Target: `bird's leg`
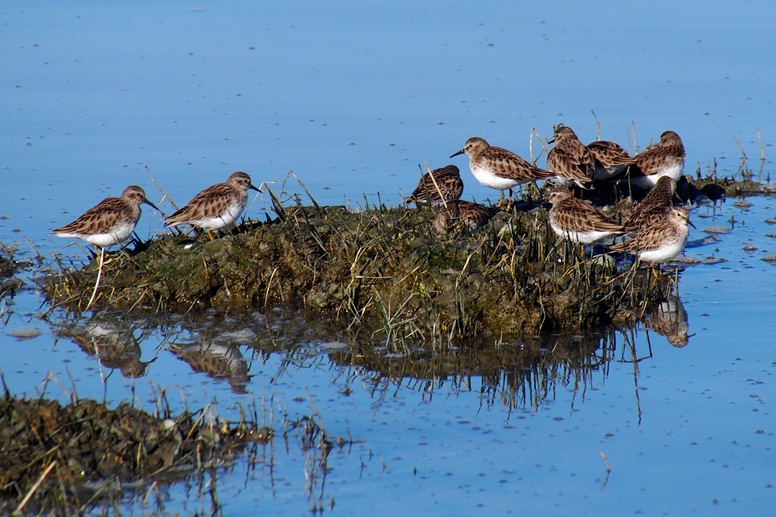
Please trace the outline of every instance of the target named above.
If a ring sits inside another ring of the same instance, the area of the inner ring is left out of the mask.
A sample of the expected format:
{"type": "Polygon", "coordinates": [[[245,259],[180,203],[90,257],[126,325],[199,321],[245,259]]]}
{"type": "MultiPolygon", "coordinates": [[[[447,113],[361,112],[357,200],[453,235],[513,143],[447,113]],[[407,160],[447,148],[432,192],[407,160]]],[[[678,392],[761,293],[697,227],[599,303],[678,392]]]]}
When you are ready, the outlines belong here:
{"type": "Polygon", "coordinates": [[[540,200],[542,199],[542,195],[537,183],[534,179],[532,182],[531,180],[531,185],[536,196],[536,199],[540,200]]]}
{"type": "MultiPolygon", "coordinates": [[[[509,193],[509,198],[506,209],[507,212],[511,212],[512,205],[513,199],[513,190],[510,188],[508,189],[509,193]]],[[[502,197],[503,195],[503,190],[502,192],[502,197]]]]}
{"type": "Polygon", "coordinates": [[[563,238],[564,246],[564,254],[563,258],[564,264],[569,264],[570,260],[570,259],[573,255],[570,248],[571,244],[571,240],[563,238]]]}
{"type": "Polygon", "coordinates": [[[501,194],[497,204],[498,207],[501,207],[503,203],[505,197],[504,192],[505,191],[501,190],[501,194]]]}
{"type": "Polygon", "coordinates": [[[652,276],[653,278],[650,287],[654,287],[659,279],[659,273],[657,269],[656,268],[656,264],[652,262],[651,268],[652,276]]]}

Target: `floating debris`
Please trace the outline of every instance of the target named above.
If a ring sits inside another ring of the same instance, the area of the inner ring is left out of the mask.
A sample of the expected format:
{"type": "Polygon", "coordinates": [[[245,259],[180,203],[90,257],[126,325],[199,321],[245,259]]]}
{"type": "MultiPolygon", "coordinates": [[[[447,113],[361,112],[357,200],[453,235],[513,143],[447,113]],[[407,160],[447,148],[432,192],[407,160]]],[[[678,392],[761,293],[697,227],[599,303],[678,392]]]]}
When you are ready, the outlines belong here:
{"type": "Polygon", "coordinates": [[[25,340],[32,339],[38,337],[41,333],[40,329],[34,328],[18,328],[7,332],[7,334],[20,340],[25,340]]]}
{"type": "Polygon", "coordinates": [[[702,230],[706,233],[715,234],[726,234],[730,233],[730,229],[724,226],[717,225],[715,226],[710,226],[702,230]]]}
{"type": "Polygon", "coordinates": [[[769,263],[773,265],[776,265],[776,253],[770,253],[761,258],[761,260],[762,260],[769,263]]]}

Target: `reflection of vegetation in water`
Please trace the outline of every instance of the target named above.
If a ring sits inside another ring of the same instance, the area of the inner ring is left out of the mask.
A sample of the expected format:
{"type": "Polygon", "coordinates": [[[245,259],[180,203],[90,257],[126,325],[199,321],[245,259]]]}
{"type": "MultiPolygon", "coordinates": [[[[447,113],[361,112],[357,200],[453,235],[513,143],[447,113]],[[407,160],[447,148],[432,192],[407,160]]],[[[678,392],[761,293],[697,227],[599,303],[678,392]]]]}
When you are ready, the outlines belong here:
{"type": "MultiPolygon", "coordinates": [[[[330,361],[351,366],[353,379],[357,379],[376,398],[380,399],[401,386],[421,393],[424,399],[431,399],[438,390],[448,393],[479,391],[482,405],[487,408],[502,407],[509,413],[513,411],[538,411],[555,400],[559,389],[571,392],[571,411],[578,401],[584,401],[588,389],[602,385],[609,374],[611,361],[633,364],[634,394],[640,419],[638,384],[640,362],[652,357],[652,346],[647,332],[646,351],[636,349],[635,329],[618,330],[609,328],[601,332],[544,336],[527,341],[499,342],[495,347],[465,346],[455,350],[437,354],[416,346],[410,354],[398,355],[362,348],[330,354],[330,361]]],[[[642,316],[645,326],[661,334],[674,346],[682,346],[688,341],[686,312],[677,294],[672,294],[668,301],[642,316]]]]}
{"type": "MultiPolygon", "coordinates": [[[[252,311],[233,312],[227,317],[213,310],[188,318],[136,320],[131,327],[125,316],[103,312],[82,323],[74,322],[62,326],[58,333],[72,337],[75,329],[98,334],[100,341],[109,338],[108,344],[115,345],[116,336],[126,336],[130,353],[123,352],[120,346],[112,356],[105,351],[112,349],[99,341],[102,366],[127,368],[115,358],[131,357],[130,363],[140,365],[147,370],[153,361],[140,362],[140,345],[130,329],[145,328],[140,334],[140,340],[158,333],[164,336],[160,343],[151,345],[160,353],[171,353],[189,365],[194,372],[202,372],[218,381],[227,381],[235,393],[251,392],[251,363],[266,364],[272,355],[278,355],[277,370],[269,376],[270,381],[294,374],[294,370],[309,368],[328,362],[355,368],[354,372],[369,391],[375,393],[396,382],[412,382],[418,386],[410,387],[431,396],[439,383],[446,382],[446,389],[471,390],[471,377],[482,377],[483,402],[489,405],[499,402],[509,409],[536,409],[551,395],[558,381],[578,387],[582,396],[594,373],[600,370],[605,374],[619,335],[612,326],[595,332],[539,336],[526,340],[516,336],[504,336],[497,340],[472,340],[453,347],[439,347],[421,340],[404,342],[402,346],[377,346],[331,321],[312,315],[289,311],[273,311],[263,314],[252,311]],[[489,341],[496,346],[482,346],[489,341]]],[[[681,346],[689,340],[687,314],[677,294],[675,281],[664,277],[658,288],[669,294],[664,302],[622,313],[618,322],[621,328],[631,328],[641,321],[645,327],[665,336],[672,345],[681,346]]],[[[643,281],[652,282],[649,272],[644,271],[643,281]]],[[[85,352],[92,354],[96,351],[79,344],[85,352]]]]}
{"type": "Polygon", "coordinates": [[[553,401],[558,387],[571,387],[575,394],[584,397],[585,390],[594,382],[594,376],[600,372],[602,382],[606,375],[616,347],[616,331],[610,330],[602,334],[562,335],[487,348],[464,347],[454,352],[435,354],[420,352],[404,356],[381,356],[363,351],[357,354],[342,351],[329,357],[337,363],[346,363],[356,368],[359,381],[378,399],[392,390],[390,386],[401,386],[422,393],[424,398],[431,399],[437,390],[454,393],[479,391],[482,404],[487,407],[502,406],[508,411],[523,410],[538,411],[545,402],[553,401]]]}
{"type": "MultiPolygon", "coordinates": [[[[158,333],[165,337],[157,347],[157,354],[168,353],[185,359],[194,371],[204,371],[217,380],[238,381],[241,391],[252,392],[247,355],[241,351],[253,351],[252,359],[266,363],[272,355],[278,355],[277,370],[269,379],[294,374],[294,369],[326,367],[342,372],[343,392],[357,382],[378,399],[401,387],[417,391],[425,398],[431,398],[442,388],[445,393],[478,392],[484,408],[501,407],[510,415],[515,411],[535,412],[554,402],[560,390],[571,394],[571,409],[585,398],[587,390],[606,381],[612,360],[633,364],[635,397],[638,407],[638,387],[639,363],[652,356],[637,353],[633,331],[618,331],[611,328],[598,333],[552,335],[525,340],[503,337],[490,346],[482,347],[483,341],[461,344],[456,347],[429,347],[420,342],[413,344],[405,342],[408,352],[396,353],[401,347],[376,347],[326,320],[305,318],[298,313],[271,312],[266,315],[250,311],[239,317],[234,311],[228,318],[213,310],[190,319],[180,317],[129,323],[125,317],[99,313],[82,322],[66,326],[103,336],[132,336],[136,351],[140,341],[158,333]],[[186,358],[188,353],[217,364],[234,362],[240,367],[208,368],[186,358]],[[221,352],[209,358],[208,349],[213,347],[221,352]],[[131,328],[144,328],[136,339],[131,328]],[[238,349],[239,356],[229,352],[238,349]]],[[[331,437],[326,431],[321,414],[310,399],[311,414],[301,417],[283,416],[282,429],[286,452],[298,448],[304,459],[305,493],[315,513],[335,504],[332,496],[325,489],[331,449],[352,444],[352,439],[331,437]]],[[[258,469],[262,478],[274,479],[275,442],[264,445],[273,426],[271,403],[269,427],[252,426],[259,438],[237,443],[231,454],[245,458],[251,477],[258,469]]],[[[214,509],[219,507],[216,470],[191,470],[190,462],[152,478],[159,483],[148,494],[155,494],[159,511],[163,511],[165,486],[173,472],[196,481],[198,493],[212,501],[214,509]]],[[[225,429],[219,419],[203,416],[211,410],[207,408],[191,417],[195,424],[216,423],[202,436],[212,445],[225,429]]],[[[664,310],[659,304],[652,312],[634,312],[622,322],[634,324],[640,315],[649,327],[664,310]]],[[[163,389],[159,394],[158,414],[163,421],[170,416],[163,389]]],[[[149,479],[147,471],[138,481],[137,490],[147,490],[149,479]]],[[[676,286],[669,282],[659,288],[675,294],[676,286]]],[[[682,303],[675,297],[670,306],[676,307],[682,303]]],[[[107,367],[114,363],[103,358],[101,364],[107,367]]],[[[262,406],[262,422],[266,412],[262,406]]],[[[221,462],[212,466],[232,464],[221,462]]]]}
{"type": "Polygon", "coordinates": [[[340,448],[348,447],[357,442],[351,438],[329,436],[325,429],[322,416],[308,393],[312,411],[309,416],[304,416],[296,420],[290,420],[286,418],[286,428],[283,435],[288,449],[290,440],[295,440],[300,449],[305,455],[304,467],[305,485],[305,494],[311,505],[310,511],[314,514],[323,514],[326,504],[330,510],[334,508],[335,500],[332,495],[326,502],[326,477],[329,470],[328,458],[335,445],[340,448]]]}

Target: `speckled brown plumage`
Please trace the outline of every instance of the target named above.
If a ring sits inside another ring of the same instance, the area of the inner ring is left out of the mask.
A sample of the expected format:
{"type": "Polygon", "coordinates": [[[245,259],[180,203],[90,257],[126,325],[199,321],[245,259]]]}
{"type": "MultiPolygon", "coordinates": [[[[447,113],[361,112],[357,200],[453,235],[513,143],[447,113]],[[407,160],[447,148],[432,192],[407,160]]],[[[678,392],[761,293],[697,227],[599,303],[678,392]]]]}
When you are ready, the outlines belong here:
{"type": "Polygon", "coordinates": [[[632,208],[623,224],[628,231],[637,231],[639,227],[646,218],[650,217],[650,213],[656,211],[661,214],[665,208],[673,205],[672,200],[676,184],[674,180],[667,176],[662,176],[658,180],[655,186],[647,195],[643,200],[632,208]]]}
{"type": "Polygon", "coordinates": [[[556,178],[563,186],[570,186],[574,184],[586,189],[591,188],[593,176],[595,169],[595,162],[589,150],[579,139],[570,127],[559,125],[555,128],[553,140],[556,144],[549,152],[547,158],[547,169],[556,174],[556,178]]]}
{"type": "Polygon", "coordinates": [[[422,176],[416,188],[413,192],[406,200],[407,203],[416,202],[414,203],[430,202],[434,204],[438,204],[444,201],[452,201],[460,198],[463,192],[464,185],[460,176],[460,172],[458,167],[454,165],[447,165],[447,166],[430,171],[422,176]]]}
{"type": "Polygon", "coordinates": [[[611,141],[599,141],[592,142],[586,146],[588,150],[596,162],[596,166],[605,168],[625,163],[630,163],[633,159],[623,147],[616,143],[611,141]]]}
{"type": "Polygon", "coordinates": [[[634,163],[633,159],[623,147],[616,143],[611,141],[594,141],[586,146],[594,160],[595,164],[594,178],[598,180],[606,180],[622,169],[623,164],[627,165],[634,163]]]}
{"type": "Polygon", "coordinates": [[[693,225],[689,220],[689,209],[683,205],[674,207],[666,207],[661,211],[655,210],[649,213],[650,217],[644,218],[634,238],[628,241],[612,246],[610,251],[630,253],[637,256],[642,260],[654,263],[659,263],[672,260],[682,252],[689,236],[689,230],[688,225],[693,225]]]}
{"type": "Polygon", "coordinates": [[[477,203],[461,200],[454,200],[441,206],[435,218],[434,225],[435,230],[440,233],[446,232],[450,227],[459,222],[471,229],[475,229],[487,224],[490,219],[501,210],[496,207],[487,207],[477,203]]]}
{"type": "MultiPolygon", "coordinates": [[[[672,131],[665,131],[660,137],[660,142],[653,146],[636,155],[636,165],[645,175],[652,176],[664,173],[669,169],[674,170],[679,169],[683,166],[686,155],[681,137],[672,131]]],[[[671,176],[675,182],[679,179],[678,170],[676,176],[671,176]]]]}
{"type": "Polygon", "coordinates": [[[62,227],[56,229],[52,232],[55,236],[77,238],[103,248],[120,243],[129,238],[141,214],[140,204],[145,203],[156,209],[156,206],[146,199],[143,189],[139,186],[131,185],[125,188],[120,198],[113,197],[107,198],[88,210],[74,221],[62,227]]]}
{"type": "Polygon", "coordinates": [[[185,223],[209,230],[225,228],[235,223],[247,204],[247,189],[260,190],[251,184],[251,179],[249,175],[243,172],[236,172],[231,174],[225,183],[219,183],[207,188],[196,195],[188,204],[165,219],[167,226],[174,226],[185,223]]]}
{"type": "Polygon", "coordinates": [[[631,171],[630,176],[632,183],[644,188],[652,188],[660,177],[666,175],[676,181],[680,179],[686,156],[686,152],[681,139],[678,134],[673,131],[665,131],[661,136],[658,144],[646,149],[635,157],[635,161],[638,171],[631,171]]]}
{"type": "Polygon", "coordinates": [[[566,238],[574,242],[585,244],[589,244],[608,236],[626,233],[622,226],[611,221],[589,204],[573,196],[571,192],[564,188],[555,188],[548,197],[549,202],[553,204],[549,214],[549,222],[554,232],[562,238],[566,238]]]}
{"type": "Polygon", "coordinates": [[[483,138],[473,137],[468,139],[463,149],[455,153],[451,157],[466,153],[470,160],[470,169],[478,181],[485,186],[503,191],[533,180],[546,179],[553,177],[554,173],[535,166],[511,151],[502,148],[489,145],[483,138]]]}

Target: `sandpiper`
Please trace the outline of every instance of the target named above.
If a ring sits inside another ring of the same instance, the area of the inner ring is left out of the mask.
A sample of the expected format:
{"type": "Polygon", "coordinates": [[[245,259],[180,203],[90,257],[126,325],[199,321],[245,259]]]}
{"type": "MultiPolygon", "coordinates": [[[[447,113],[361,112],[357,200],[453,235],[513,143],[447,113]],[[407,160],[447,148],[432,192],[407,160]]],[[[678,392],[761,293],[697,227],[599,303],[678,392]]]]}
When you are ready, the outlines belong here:
{"type": "MultiPolygon", "coordinates": [[[[661,136],[658,144],[647,148],[630,160],[624,160],[617,169],[617,173],[626,172],[632,184],[647,190],[653,188],[661,176],[668,176],[677,182],[681,178],[686,156],[685,150],[681,139],[678,134],[673,131],[665,131],[661,136]]],[[[614,178],[622,174],[613,174],[614,178]]]]}
{"type": "Polygon", "coordinates": [[[688,225],[694,226],[689,219],[689,208],[682,206],[673,207],[669,206],[660,211],[650,211],[650,217],[644,219],[639,228],[634,238],[628,241],[611,246],[611,251],[628,253],[636,256],[641,260],[655,264],[666,262],[672,260],[682,252],[686,244],[689,233],[688,225]]]}
{"type": "Polygon", "coordinates": [[[556,179],[561,186],[569,187],[575,184],[584,189],[591,189],[595,167],[595,162],[592,155],[588,149],[579,139],[571,128],[560,124],[554,128],[554,137],[550,141],[556,144],[547,154],[547,169],[556,174],[556,179]]]}
{"type": "Polygon", "coordinates": [[[144,191],[140,186],[131,185],[126,187],[120,197],[108,197],[69,224],[57,229],[52,232],[57,237],[81,239],[99,248],[106,248],[113,245],[122,243],[130,237],[141,215],[140,204],[145,203],[157,210],[159,209],[145,197],[144,191]]]}
{"type": "Polygon", "coordinates": [[[595,166],[594,179],[599,180],[609,180],[613,175],[622,170],[622,164],[633,164],[633,159],[624,148],[615,142],[599,140],[592,142],[586,146],[594,160],[595,166]]]}
{"type": "Polygon", "coordinates": [[[409,203],[414,202],[418,204],[428,202],[437,205],[460,198],[463,192],[464,185],[460,176],[460,172],[458,167],[454,165],[447,165],[447,166],[430,171],[423,175],[414,191],[404,202],[409,203]]]}
{"type": "Polygon", "coordinates": [[[564,188],[557,188],[548,195],[548,200],[552,205],[549,215],[550,226],[559,237],[581,244],[590,244],[606,237],[625,233],[624,227],[611,221],[589,204],[573,196],[571,192],[564,188]]]}
{"type": "Polygon", "coordinates": [[[673,206],[672,200],[675,190],[676,183],[670,176],[662,176],[658,180],[655,186],[647,195],[643,200],[632,208],[623,224],[628,231],[637,231],[640,225],[649,218],[656,212],[658,216],[664,212],[665,208],[673,206]]]}
{"type": "Polygon", "coordinates": [[[465,153],[469,156],[471,172],[482,185],[502,191],[499,205],[504,198],[504,190],[509,190],[511,200],[513,187],[535,180],[552,178],[556,174],[533,165],[513,152],[499,147],[491,146],[481,137],[471,137],[466,142],[464,148],[450,156],[450,158],[465,153]]]}
{"type": "Polygon", "coordinates": [[[198,193],[188,204],[165,219],[166,225],[171,227],[183,224],[188,224],[207,230],[208,236],[213,239],[211,231],[230,227],[234,224],[246,206],[248,198],[247,189],[262,191],[258,188],[252,185],[250,176],[244,172],[233,172],[225,183],[219,183],[211,186],[198,193]]]}
{"type": "Polygon", "coordinates": [[[434,220],[434,228],[439,233],[445,233],[455,222],[459,222],[473,230],[485,225],[500,209],[496,207],[487,207],[477,203],[461,200],[454,200],[441,207],[434,220]]]}

